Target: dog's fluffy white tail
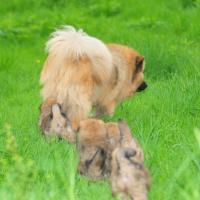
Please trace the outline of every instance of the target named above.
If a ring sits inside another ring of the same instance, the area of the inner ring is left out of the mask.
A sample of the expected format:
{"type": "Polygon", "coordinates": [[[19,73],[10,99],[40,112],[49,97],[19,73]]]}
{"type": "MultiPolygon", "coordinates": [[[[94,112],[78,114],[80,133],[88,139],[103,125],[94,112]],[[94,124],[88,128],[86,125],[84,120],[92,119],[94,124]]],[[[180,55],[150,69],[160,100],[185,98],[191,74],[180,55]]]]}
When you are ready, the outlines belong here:
{"type": "MultiPolygon", "coordinates": [[[[48,51],[49,55],[45,62],[42,72],[41,71],[40,81],[43,86],[42,93],[43,98],[45,99],[52,96],[56,96],[60,98],[60,96],[64,98],[66,92],[70,92],[69,91],[74,78],[75,80],[77,76],[81,75],[81,67],[87,67],[87,69],[91,69],[91,73],[89,72],[88,77],[93,78],[96,82],[94,83],[105,83],[109,80],[112,73],[112,56],[110,52],[105,44],[99,40],[93,37],[89,36],[81,30],[77,30],[70,26],[65,26],[52,34],[49,40],[46,45],[46,50],[48,51]]],[[[72,92],[75,93],[75,91],[72,92]]]]}
{"type": "Polygon", "coordinates": [[[46,45],[46,49],[48,53],[61,57],[68,58],[66,57],[75,58],[80,58],[86,56],[91,59],[100,58],[104,59],[106,62],[110,63],[112,59],[111,55],[109,51],[105,45],[99,40],[93,37],[89,36],[82,30],[76,30],[74,27],[70,26],[65,26],[61,29],[58,29],[58,30],[51,34],[51,38],[49,40],[46,45]]]}

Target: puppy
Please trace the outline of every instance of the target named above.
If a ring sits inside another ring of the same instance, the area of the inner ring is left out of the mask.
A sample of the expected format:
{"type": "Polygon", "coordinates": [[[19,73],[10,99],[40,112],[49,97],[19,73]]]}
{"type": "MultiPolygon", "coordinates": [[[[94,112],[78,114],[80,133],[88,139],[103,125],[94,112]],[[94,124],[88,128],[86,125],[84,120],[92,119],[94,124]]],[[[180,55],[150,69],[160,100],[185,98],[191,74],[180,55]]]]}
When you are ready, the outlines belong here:
{"type": "Polygon", "coordinates": [[[107,137],[107,132],[105,124],[102,120],[92,119],[87,119],[82,121],[81,120],[78,132],[78,136],[77,145],[79,153],[80,159],[78,167],[78,170],[80,174],[90,177],[92,179],[99,179],[103,178],[107,176],[107,169],[106,165],[107,155],[106,149],[107,137]]]}
{"type": "Polygon", "coordinates": [[[131,131],[128,126],[126,122],[120,119],[118,122],[118,126],[120,133],[121,138],[120,139],[120,145],[119,143],[118,147],[123,148],[129,148],[134,150],[135,152],[135,153],[134,157],[138,159],[139,161],[143,163],[144,161],[144,154],[142,149],[138,142],[132,135],[131,131]]]}
{"type": "Polygon", "coordinates": [[[67,26],[53,33],[51,38],[47,43],[46,48],[49,53],[42,70],[40,80],[43,87],[41,92],[42,94],[44,104],[50,98],[56,99],[59,104],[63,105],[63,112],[67,114],[74,130],[77,130],[80,121],[87,118],[92,106],[96,106],[97,116],[100,116],[106,114],[112,115],[118,102],[133,94],[137,91],[144,90],[147,86],[143,79],[144,79],[144,57],[134,50],[126,46],[114,44],[105,44],[96,38],[89,36],[81,30],[77,31],[72,27],[67,26]]]}
{"type": "Polygon", "coordinates": [[[113,151],[112,155],[111,170],[111,180],[112,192],[114,196],[118,196],[122,199],[147,200],[147,195],[149,187],[149,174],[147,170],[145,169],[141,160],[136,157],[136,152],[134,149],[130,148],[126,148],[120,147],[122,148],[117,148],[113,151]]]}
{"type": "Polygon", "coordinates": [[[119,143],[120,139],[120,135],[117,123],[105,123],[101,120],[95,119],[88,119],[80,121],[80,124],[78,136],[78,142],[77,140],[79,150],[80,160],[78,169],[81,174],[86,175],[93,179],[97,179],[104,178],[110,175],[110,169],[111,153],[114,149],[119,143]]]}
{"type": "Polygon", "coordinates": [[[74,131],[72,129],[69,121],[64,113],[62,113],[60,105],[55,103],[56,102],[52,99],[49,99],[49,104],[46,104],[46,106],[43,105],[41,108],[42,112],[41,111],[40,122],[40,126],[46,136],[50,136],[54,135],[66,140],[69,142],[74,143],[76,140],[76,135],[74,131]]]}
{"type": "Polygon", "coordinates": [[[132,137],[131,132],[127,125],[124,121],[120,120],[116,123],[105,123],[101,120],[93,119],[88,119],[80,122],[78,137],[78,147],[80,156],[80,160],[78,168],[79,172],[83,175],[88,176],[93,179],[98,179],[108,177],[110,176],[110,178],[113,194],[121,196],[123,198],[127,197],[135,198],[139,200],[145,199],[147,195],[147,190],[149,186],[149,178],[148,171],[144,167],[144,157],[143,152],[138,142],[132,137]]]}
{"type": "Polygon", "coordinates": [[[117,195],[123,199],[146,200],[147,198],[147,194],[150,183],[149,173],[144,167],[144,155],[142,150],[138,142],[132,137],[131,132],[127,124],[123,121],[119,119],[118,124],[121,136],[120,145],[112,152],[111,169],[111,177],[110,177],[113,195],[117,195]]]}
{"type": "Polygon", "coordinates": [[[78,146],[80,157],[80,161],[78,169],[81,174],[84,174],[94,178],[97,178],[94,174],[98,174],[98,178],[101,178],[105,177],[110,175],[111,171],[111,156],[114,149],[123,145],[123,147],[127,147],[135,149],[137,158],[138,157],[142,162],[144,158],[142,150],[139,146],[136,140],[132,138],[130,130],[127,125],[122,120],[117,123],[109,122],[105,124],[102,120],[94,119],[87,119],[80,122],[78,137],[78,146]],[[96,172],[90,175],[86,169],[90,169],[92,171],[96,172]],[[96,165],[96,162],[101,164],[96,165]],[[101,168],[98,167],[101,166],[101,168]]]}

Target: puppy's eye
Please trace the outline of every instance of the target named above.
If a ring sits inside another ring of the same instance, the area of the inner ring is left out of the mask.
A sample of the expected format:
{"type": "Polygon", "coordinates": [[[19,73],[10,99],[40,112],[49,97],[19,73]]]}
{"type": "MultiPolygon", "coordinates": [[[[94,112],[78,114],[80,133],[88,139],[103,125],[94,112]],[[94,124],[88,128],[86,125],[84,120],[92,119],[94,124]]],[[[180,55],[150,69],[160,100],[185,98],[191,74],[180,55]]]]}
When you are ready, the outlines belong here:
{"type": "Polygon", "coordinates": [[[52,112],[49,116],[50,120],[54,119],[53,118],[53,116],[52,112]]]}
{"type": "Polygon", "coordinates": [[[66,117],[65,113],[61,112],[61,114],[65,119],[66,117]]]}

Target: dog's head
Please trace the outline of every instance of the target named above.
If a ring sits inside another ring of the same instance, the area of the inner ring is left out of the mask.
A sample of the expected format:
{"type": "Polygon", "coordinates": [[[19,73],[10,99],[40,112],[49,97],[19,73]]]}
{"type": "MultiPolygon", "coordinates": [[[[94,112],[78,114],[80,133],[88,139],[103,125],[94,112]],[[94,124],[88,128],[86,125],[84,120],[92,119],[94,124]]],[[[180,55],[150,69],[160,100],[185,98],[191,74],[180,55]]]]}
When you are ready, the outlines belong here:
{"type": "Polygon", "coordinates": [[[121,76],[121,81],[123,81],[123,85],[119,95],[119,99],[123,99],[129,96],[132,96],[135,92],[139,92],[144,90],[147,88],[147,84],[144,80],[144,76],[145,60],[143,56],[133,49],[126,46],[115,44],[110,44],[108,46],[112,53],[114,62],[118,69],[119,76],[121,76]]]}
{"type": "Polygon", "coordinates": [[[129,49],[130,56],[128,57],[127,64],[127,75],[126,73],[127,78],[126,85],[124,91],[124,97],[128,96],[132,96],[135,92],[139,92],[143,91],[147,88],[147,84],[144,80],[145,58],[137,52],[131,49],[129,49]]]}

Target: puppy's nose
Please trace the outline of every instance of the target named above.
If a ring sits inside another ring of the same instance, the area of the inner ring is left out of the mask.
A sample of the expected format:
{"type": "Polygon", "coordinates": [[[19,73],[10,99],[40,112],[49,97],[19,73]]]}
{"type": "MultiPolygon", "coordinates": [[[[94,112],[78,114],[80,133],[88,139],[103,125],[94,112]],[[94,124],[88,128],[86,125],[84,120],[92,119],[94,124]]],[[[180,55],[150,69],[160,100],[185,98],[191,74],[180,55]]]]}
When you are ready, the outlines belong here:
{"type": "Polygon", "coordinates": [[[137,92],[140,92],[146,89],[147,87],[147,86],[146,82],[142,82],[142,84],[138,87],[137,92]]]}

